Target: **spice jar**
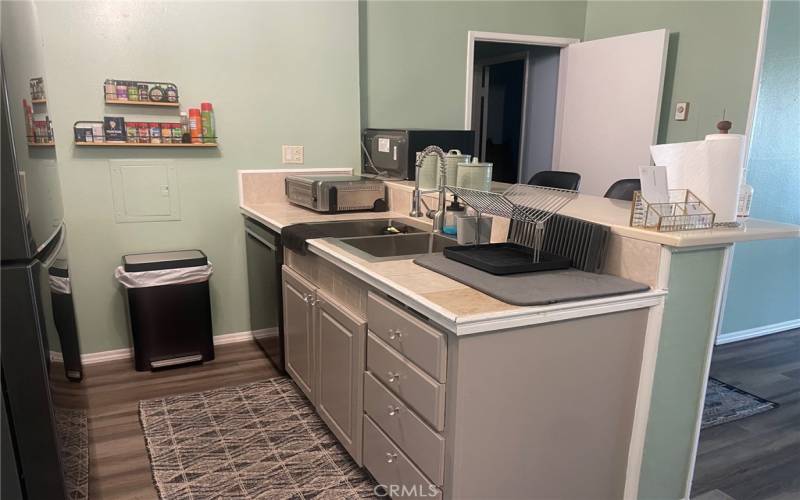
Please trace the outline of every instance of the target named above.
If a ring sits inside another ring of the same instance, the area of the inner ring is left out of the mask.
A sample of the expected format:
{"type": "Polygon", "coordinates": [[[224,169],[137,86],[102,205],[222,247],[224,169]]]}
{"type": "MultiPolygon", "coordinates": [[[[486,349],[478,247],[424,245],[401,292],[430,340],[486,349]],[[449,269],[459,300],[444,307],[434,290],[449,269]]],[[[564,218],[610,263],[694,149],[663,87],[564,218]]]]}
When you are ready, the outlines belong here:
{"type": "Polygon", "coordinates": [[[164,89],[157,84],[151,88],[149,94],[150,100],[156,102],[162,102],[164,99],[164,89]]]}
{"type": "Polygon", "coordinates": [[[149,124],[145,122],[137,123],[139,132],[139,143],[150,143],[150,133],[149,124]]]}
{"type": "Polygon", "coordinates": [[[163,143],[172,143],[172,127],[170,123],[163,123],[159,126],[161,126],[161,138],[163,143]]]}
{"type": "Polygon", "coordinates": [[[177,87],[174,85],[167,85],[165,90],[166,100],[169,102],[174,103],[178,101],[178,96],[177,87]]]}
{"type": "Polygon", "coordinates": [[[138,124],[134,122],[132,123],[128,122],[130,123],[126,123],[126,134],[128,143],[138,143],[139,141],[138,124]]]}
{"type": "Polygon", "coordinates": [[[139,99],[139,92],[138,85],[132,82],[128,82],[127,91],[128,95],[128,99],[131,101],[138,101],[139,99]]]}
{"type": "Polygon", "coordinates": [[[116,97],[116,85],[115,81],[110,79],[105,79],[104,90],[106,100],[114,100],[116,97]]]}
{"type": "Polygon", "coordinates": [[[149,85],[145,83],[139,83],[138,86],[139,100],[142,101],[148,101],[149,99],[149,85]]]}
{"type": "Polygon", "coordinates": [[[162,142],[161,139],[161,128],[158,123],[152,122],[150,125],[150,142],[154,144],[158,144],[162,142]]]}
{"type": "Polygon", "coordinates": [[[128,97],[127,84],[119,80],[116,84],[116,100],[123,100],[127,101],[128,97]]]}
{"type": "Polygon", "coordinates": [[[180,123],[174,123],[171,125],[172,129],[172,143],[178,144],[182,142],[182,128],[180,123]]]}

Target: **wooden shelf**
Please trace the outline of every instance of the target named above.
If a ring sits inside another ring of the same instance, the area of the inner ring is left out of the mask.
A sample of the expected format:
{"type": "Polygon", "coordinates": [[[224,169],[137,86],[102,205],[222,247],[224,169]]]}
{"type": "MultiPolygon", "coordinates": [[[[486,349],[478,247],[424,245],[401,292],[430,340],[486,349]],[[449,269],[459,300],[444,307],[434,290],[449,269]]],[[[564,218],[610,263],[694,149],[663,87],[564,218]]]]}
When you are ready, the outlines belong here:
{"type": "Polygon", "coordinates": [[[42,143],[31,142],[27,142],[28,147],[54,147],[56,143],[52,142],[42,143]]]}
{"type": "Polygon", "coordinates": [[[139,143],[115,142],[75,142],[75,146],[88,147],[191,147],[217,147],[218,143],[139,143]]]}
{"type": "Polygon", "coordinates": [[[47,99],[32,99],[31,102],[33,104],[45,104],[47,103],[47,99]]]}
{"type": "Polygon", "coordinates": [[[106,104],[119,105],[145,106],[164,107],[177,107],[181,106],[179,102],[168,102],[146,101],[117,100],[107,99],[105,101],[106,104]]]}

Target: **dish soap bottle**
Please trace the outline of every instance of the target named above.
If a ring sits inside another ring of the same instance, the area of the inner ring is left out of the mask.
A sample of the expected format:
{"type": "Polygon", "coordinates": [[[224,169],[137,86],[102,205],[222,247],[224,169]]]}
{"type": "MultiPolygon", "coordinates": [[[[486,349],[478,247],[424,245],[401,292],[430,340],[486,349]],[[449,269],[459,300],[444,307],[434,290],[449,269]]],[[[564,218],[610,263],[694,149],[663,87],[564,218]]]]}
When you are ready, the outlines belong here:
{"type": "Polygon", "coordinates": [[[465,215],[465,207],[459,203],[458,198],[456,196],[451,203],[445,210],[445,217],[442,231],[446,234],[452,235],[456,235],[457,231],[457,221],[458,217],[465,215]]]}

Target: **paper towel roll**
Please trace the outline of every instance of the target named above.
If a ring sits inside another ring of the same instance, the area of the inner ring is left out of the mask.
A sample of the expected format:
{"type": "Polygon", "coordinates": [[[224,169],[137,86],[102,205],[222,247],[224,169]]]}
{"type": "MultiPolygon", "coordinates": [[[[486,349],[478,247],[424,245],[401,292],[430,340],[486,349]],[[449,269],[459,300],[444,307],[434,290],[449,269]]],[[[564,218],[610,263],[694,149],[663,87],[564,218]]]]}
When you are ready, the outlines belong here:
{"type": "Polygon", "coordinates": [[[710,134],[702,141],[651,146],[651,154],[656,165],[666,166],[669,189],[688,189],[708,205],[716,214],[716,223],[735,222],[736,218],[739,190],[742,181],[745,139],[744,135],[732,134],[710,134]]]}

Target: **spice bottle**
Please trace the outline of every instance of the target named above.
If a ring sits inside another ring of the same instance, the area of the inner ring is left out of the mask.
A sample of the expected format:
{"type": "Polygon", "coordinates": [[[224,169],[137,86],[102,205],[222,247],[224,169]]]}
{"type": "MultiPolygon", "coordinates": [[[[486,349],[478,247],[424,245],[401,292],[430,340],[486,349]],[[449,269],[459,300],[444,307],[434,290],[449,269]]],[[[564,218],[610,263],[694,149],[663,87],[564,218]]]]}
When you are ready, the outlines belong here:
{"type": "Polygon", "coordinates": [[[149,124],[145,122],[138,123],[139,135],[139,143],[150,143],[150,133],[149,124]]]}
{"type": "Polygon", "coordinates": [[[212,104],[204,101],[201,105],[202,133],[204,143],[212,143],[216,141],[215,132],[215,119],[212,104]]]}
{"type": "Polygon", "coordinates": [[[127,141],[129,143],[139,143],[139,131],[137,123],[126,123],[127,141]]]}
{"type": "Polygon", "coordinates": [[[163,143],[172,143],[172,127],[170,123],[161,123],[161,137],[163,143]]]}
{"type": "Polygon", "coordinates": [[[148,84],[144,83],[138,83],[138,87],[139,99],[141,101],[149,101],[149,88],[148,84]]]}
{"type": "Polygon", "coordinates": [[[202,143],[202,137],[201,110],[197,108],[189,108],[189,125],[192,143],[202,143]]]}
{"type": "Polygon", "coordinates": [[[128,82],[128,88],[127,86],[128,95],[128,99],[131,101],[138,101],[139,99],[139,92],[138,85],[133,82],[128,82]]]}
{"type": "Polygon", "coordinates": [[[123,100],[128,101],[128,95],[127,86],[126,82],[118,81],[116,84],[116,100],[123,100]]]}
{"type": "Polygon", "coordinates": [[[181,112],[180,114],[181,142],[184,143],[191,143],[191,133],[188,114],[185,112],[181,112]]]}
{"type": "Polygon", "coordinates": [[[114,100],[116,97],[116,81],[109,79],[105,80],[104,88],[105,96],[106,100],[114,100]]]}
{"type": "Polygon", "coordinates": [[[158,123],[152,122],[150,125],[150,142],[154,144],[158,144],[162,142],[161,139],[161,128],[158,123]]]}
{"type": "Polygon", "coordinates": [[[180,144],[182,141],[182,129],[180,123],[172,123],[171,126],[172,143],[176,144],[180,144]]]}

